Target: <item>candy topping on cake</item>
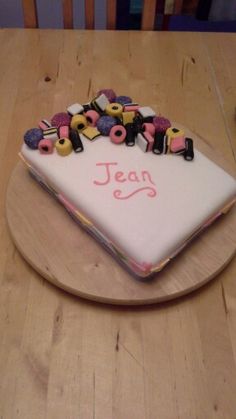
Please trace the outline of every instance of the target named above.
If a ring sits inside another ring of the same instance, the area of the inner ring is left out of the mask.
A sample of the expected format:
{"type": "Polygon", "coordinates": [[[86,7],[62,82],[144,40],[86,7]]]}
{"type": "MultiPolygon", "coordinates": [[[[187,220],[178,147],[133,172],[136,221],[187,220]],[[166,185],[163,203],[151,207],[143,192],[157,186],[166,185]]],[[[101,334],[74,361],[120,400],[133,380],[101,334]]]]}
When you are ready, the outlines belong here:
{"type": "Polygon", "coordinates": [[[82,105],[79,103],[75,103],[67,107],[67,112],[61,112],[57,113],[52,117],[50,122],[46,119],[42,119],[39,123],[39,128],[34,128],[27,131],[24,136],[24,140],[27,146],[33,150],[38,150],[41,154],[45,155],[53,153],[55,149],[60,156],[67,156],[73,151],[77,153],[84,150],[83,141],[92,141],[97,139],[102,136],[109,136],[113,143],[118,145],[124,142],[128,147],[136,145],[144,152],[152,151],[155,155],[171,153],[176,155],[181,154],[187,162],[193,160],[194,156],[193,139],[185,137],[184,131],[173,126],[167,118],[156,114],[154,110],[148,106],[143,106],[133,102],[129,96],[117,96],[112,89],[102,89],[97,94],[89,103],[82,105]]]}

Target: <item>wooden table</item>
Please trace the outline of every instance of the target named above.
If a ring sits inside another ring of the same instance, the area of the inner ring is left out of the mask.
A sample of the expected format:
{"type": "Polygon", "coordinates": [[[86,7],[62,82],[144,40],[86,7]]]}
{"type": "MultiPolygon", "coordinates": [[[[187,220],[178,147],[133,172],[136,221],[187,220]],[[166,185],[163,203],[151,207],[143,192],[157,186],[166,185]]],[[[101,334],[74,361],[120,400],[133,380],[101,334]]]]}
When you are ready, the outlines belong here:
{"type": "Polygon", "coordinates": [[[23,133],[43,116],[49,116],[77,100],[84,102],[103,87],[112,87],[121,94],[128,94],[138,101],[148,104],[173,120],[183,123],[218,150],[233,164],[236,153],[236,128],[235,117],[236,95],[236,36],[227,34],[71,31],[1,30],[0,105],[1,126],[0,173],[0,411],[0,419],[93,419],[157,419],[209,419],[213,418],[236,419],[236,259],[209,285],[189,296],[167,304],[143,308],[121,308],[101,305],[78,299],[54,287],[33,271],[22,258],[12,243],[6,224],[4,207],[7,182],[17,161],[23,133]]]}

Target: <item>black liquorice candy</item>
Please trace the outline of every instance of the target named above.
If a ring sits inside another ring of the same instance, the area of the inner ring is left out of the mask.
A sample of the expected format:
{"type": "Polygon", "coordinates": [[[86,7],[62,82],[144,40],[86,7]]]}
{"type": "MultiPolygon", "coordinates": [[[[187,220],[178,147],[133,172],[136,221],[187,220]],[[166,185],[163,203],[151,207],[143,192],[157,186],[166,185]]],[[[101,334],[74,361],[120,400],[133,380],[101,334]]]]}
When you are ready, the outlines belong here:
{"type": "Polygon", "coordinates": [[[76,153],[81,152],[82,152],[84,148],[83,147],[82,140],[81,142],[80,136],[77,130],[72,129],[70,132],[69,137],[72,144],[73,149],[76,153]]]}
{"type": "Polygon", "coordinates": [[[153,148],[152,150],[154,154],[162,154],[166,152],[165,148],[165,133],[163,132],[156,132],[155,134],[153,148]]]}
{"type": "Polygon", "coordinates": [[[135,117],[133,121],[133,128],[136,135],[141,132],[142,132],[142,126],[143,122],[141,118],[142,117],[136,116],[135,117]]]}
{"type": "Polygon", "coordinates": [[[125,142],[127,146],[134,146],[135,144],[135,135],[136,135],[133,124],[132,123],[128,123],[125,125],[126,131],[126,135],[125,142]]]}
{"type": "Polygon", "coordinates": [[[194,156],[193,141],[191,138],[186,137],[185,142],[185,146],[186,148],[184,154],[184,159],[188,161],[189,161],[193,160],[194,156]]]}
{"type": "Polygon", "coordinates": [[[82,105],[84,109],[84,113],[92,109],[91,105],[89,104],[91,103],[87,103],[87,104],[82,105]]]}

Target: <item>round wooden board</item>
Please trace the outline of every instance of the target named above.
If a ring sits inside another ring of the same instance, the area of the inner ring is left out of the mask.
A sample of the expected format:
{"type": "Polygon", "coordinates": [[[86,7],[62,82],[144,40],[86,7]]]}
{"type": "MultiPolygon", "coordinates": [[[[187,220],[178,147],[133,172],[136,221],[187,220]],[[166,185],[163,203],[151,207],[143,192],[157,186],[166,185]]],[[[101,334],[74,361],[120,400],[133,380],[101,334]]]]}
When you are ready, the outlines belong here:
{"type": "MultiPolygon", "coordinates": [[[[216,222],[196,239],[177,257],[159,273],[150,280],[142,281],[135,279],[120,266],[102,247],[71,219],[63,207],[52,197],[41,188],[29,175],[23,163],[19,162],[12,174],[8,187],[6,203],[6,210],[7,218],[12,237],[19,251],[32,267],[53,284],[71,293],[84,298],[110,304],[133,305],[142,305],[160,302],[181,296],[199,288],[213,278],[225,267],[235,254],[236,246],[236,209],[234,208],[226,215],[216,222]]],[[[195,137],[197,141],[197,148],[212,158],[213,151],[209,146],[206,141],[195,137]]],[[[214,151],[214,160],[228,171],[232,173],[228,164],[223,163],[220,157],[214,151]]]]}

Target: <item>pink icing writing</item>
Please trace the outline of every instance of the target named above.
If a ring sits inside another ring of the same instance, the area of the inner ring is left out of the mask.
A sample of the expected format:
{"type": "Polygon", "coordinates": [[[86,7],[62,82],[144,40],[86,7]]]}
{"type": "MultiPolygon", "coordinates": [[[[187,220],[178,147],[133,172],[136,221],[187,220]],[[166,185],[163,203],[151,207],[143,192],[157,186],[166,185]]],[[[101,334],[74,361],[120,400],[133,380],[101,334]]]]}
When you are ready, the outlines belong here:
{"type": "Polygon", "coordinates": [[[147,196],[151,197],[155,197],[157,193],[155,188],[150,185],[151,184],[155,186],[155,184],[152,179],[150,173],[146,170],[141,170],[141,173],[138,175],[136,171],[132,170],[126,174],[122,171],[112,171],[112,167],[113,168],[119,164],[116,162],[106,162],[102,163],[97,163],[96,166],[103,167],[103,176],[101,180],[94,180],[93,183],[98,186],[104,186],[109,184],[113,182],[118,183],[126,183],[124,182],[133,183],[137,183],[144,182],[149,184],[149,186],[140,187],[136,189],[127,195],[124,195],[120,189],[114,190],[113,195],[115,199],[122,199],[122,200],[130,198],[137,193],[143,191],[147,191],[147,196]]]}

